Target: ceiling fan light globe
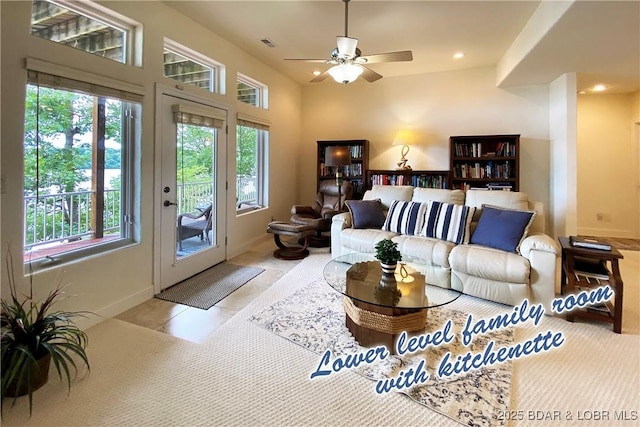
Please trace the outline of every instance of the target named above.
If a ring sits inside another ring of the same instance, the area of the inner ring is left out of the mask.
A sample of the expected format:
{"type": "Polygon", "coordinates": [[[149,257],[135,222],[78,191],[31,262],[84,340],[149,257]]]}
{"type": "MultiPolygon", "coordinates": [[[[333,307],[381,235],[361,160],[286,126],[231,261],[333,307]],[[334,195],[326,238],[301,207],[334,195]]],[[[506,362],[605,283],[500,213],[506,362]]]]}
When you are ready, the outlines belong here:
{"type": "Polygon", "coordinates": [[[352,82],[356,80],[363,72],[362,67],[352,64],[340,64],[329,69],[328,72],[331,76],[336,82],[341,83],[347,84],[352,82]]]}

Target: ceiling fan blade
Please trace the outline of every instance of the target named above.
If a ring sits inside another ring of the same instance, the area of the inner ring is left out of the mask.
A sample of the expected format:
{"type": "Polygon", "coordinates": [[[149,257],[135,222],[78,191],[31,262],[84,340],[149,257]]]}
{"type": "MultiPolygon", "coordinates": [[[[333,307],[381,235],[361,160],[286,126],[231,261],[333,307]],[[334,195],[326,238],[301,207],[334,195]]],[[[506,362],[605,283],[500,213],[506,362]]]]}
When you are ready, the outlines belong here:
{"type": "Polygon", "coordinates": [[[343,57],[348,59],[352,58],[356,56],[356,50],[358,39],[344,36],[337,36],[337,44],[338,54],[343,57]]]}
{"type": "Polygon", "coordinates": [[[361,65],[363,72],[360,76],[370,83],[374,82],[382,78],[383,76],[372,70],[366,67],[361,65]]]}
{"type": "Polygon", "coordinates": [[[288,61],[299,61],[303,62],[320,63],[326,63],[329,61],[326,59],[298,59],[292,58],[294,59],[286,58],[283,60],[288,61]]]}
{"type": "Polygon", "coordinates": [[[317,76],[316,76],[311,80],[309,81],[312,83],[322,82],[323,81],[329,77],[329,75],[328,71],[325,71],[323,72],[317,76]]]}
{"type": "Polygon", "coordinates": [[[358,59],[365,59],[367,64],[387,62],[413,61],[412,51],[399,51],[397,52],[393,52],[376,54],[363,56],[358,59]]]}

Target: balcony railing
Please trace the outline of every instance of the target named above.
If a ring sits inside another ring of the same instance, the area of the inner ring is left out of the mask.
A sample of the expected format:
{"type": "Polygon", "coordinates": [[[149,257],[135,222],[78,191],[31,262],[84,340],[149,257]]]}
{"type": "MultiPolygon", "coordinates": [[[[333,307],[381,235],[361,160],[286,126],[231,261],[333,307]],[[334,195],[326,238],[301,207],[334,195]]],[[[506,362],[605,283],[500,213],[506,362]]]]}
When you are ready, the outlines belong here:
{"type": "MultiPolygon", "coordinates": [[[[95,235],[91,225],[93,191],[79,191],[73,192],[24,197],[24,252],[30,251],[34,247],[66,241],[70,242],[95,235]]],[[[178,213],[193,212],[199,207],[209,204],[213,198],[213,183],[209,181],[179,185],[177,193],[178,213]]],[[[104,234],[118,234],[120,230],[121,217],[120,213],[121,199],[120,190],[105,190],[103,219],[104,223],[104,234]]],[[[252,177],[238,177],[236,199],[240,203],[255,203],[257,198],[256,179],[252,177]]]]}

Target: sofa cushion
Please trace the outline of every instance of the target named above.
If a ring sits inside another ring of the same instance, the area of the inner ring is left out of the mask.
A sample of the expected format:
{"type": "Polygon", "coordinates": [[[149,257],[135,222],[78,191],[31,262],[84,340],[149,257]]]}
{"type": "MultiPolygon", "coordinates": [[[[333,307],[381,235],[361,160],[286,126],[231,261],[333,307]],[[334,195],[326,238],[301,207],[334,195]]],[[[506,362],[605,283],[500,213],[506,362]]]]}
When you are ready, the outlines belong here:
{"type": "Polygon", "coordinates": [[[457,189],[454,190],[444,189],[427,188],[415,187],[411,201],[418,202],[427,202],[432,200],[447,203],[463,205],[465,201],[465,192],[457,189]]]}
{"type": "Polygon", "coordinates": [[[391,239],[398,244],[398,248],[403,255],[411,256],[426,260],[428,264],[440,266],[445,268],[449,268],[449,254],[456,245],[450,242],[438,239],[419,236],[398,235],[391,239]]]}
{"type": "Polygon", "coordinates": [[[363,196],[363,200],[369,200],[380,199],[384,209],[387,210],[394,200],[399,200],[410,201],[412,198],[414,187],[410,186],[377,185],[373,185],[372,190],[367,190],[363,196]]]}
{"type": "Polygon", "coordinates": [[[527,211],[508,209],[493,206],[483,205],[482,212],[477,225],[470,239],[470,243],[477,244],[509,252],[513,252],[517,253],[522,240],[526,237],[529,227],[535,215],[535,211],[527,211]]]}
{"type": "Polygon", "coordinates": [[[468,243],[469,239],[469,227],[475,211],[475,207],[430,201],[427,208],[424,221],[424,226],[419,234],[422,236],[436,238],[448,241],[457,244],[468,243]]]}
{"type": "Polygon", "coordinates": [[[496,281],[500,282],[528,284],[530,275],[530,264],[528,260],[520,255],[482,246],[470,245],[458,245],[452,249],[449,257],[449,261],[452,271],[464,273],[468,275],[496,281]]]}
{"type": "Polygon", "coordinates": [[[385,216],[380,199],[376,199],[374,200],[347,200],[345,203],[352,217],[352,228],[375,228],[380,229],[383,225],[385,221],[385,216]]]}
{"type": "Polygon", "coordinates": [[[408,201],[403,201],[397,200],[392,202],[388,212],[382,230],[389,231],[400,234],[413,235],[418,235],[421,231],[424,223],[425,213],[427,208],[427,204],[408,201]]]}
{"type": "Polygon", "coordinates": [[[378,229],[360,229],[348,228],[341,231],[341,242],[343,247],[357,252],[370,253],[376,252],[375,251],[374,245],[381,240],[386,239],[391,239],[397,235],[396,233],[385,231],[378,229]]]}

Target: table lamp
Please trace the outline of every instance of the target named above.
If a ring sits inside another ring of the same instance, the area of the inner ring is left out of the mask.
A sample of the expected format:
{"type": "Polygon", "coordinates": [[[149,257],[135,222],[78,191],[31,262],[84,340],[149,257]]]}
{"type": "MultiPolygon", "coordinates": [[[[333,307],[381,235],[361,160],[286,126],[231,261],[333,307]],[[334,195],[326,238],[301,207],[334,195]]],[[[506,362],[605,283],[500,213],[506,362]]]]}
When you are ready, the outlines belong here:
{"type": "Polygon", "coordinates": [[[336,184],[338,187],[338,210],[342,211],[341,188],[343,179],[342,166],[349,165],[351,164],[351,156],[349,146],[328,146],[325,151],[325,166],[335,167],[336,184]]]}
{"type": "Polygon", "coordinates": [[[401,130],[397,132],[392,145],[402,145],[401,158],[397,165],[397,170],[412,170],[411,166],[407,165],[407,161],[406,156],[409,151],[409,146],[415,144],[413,135],[411,131],[407,130],[401,130]]]}

